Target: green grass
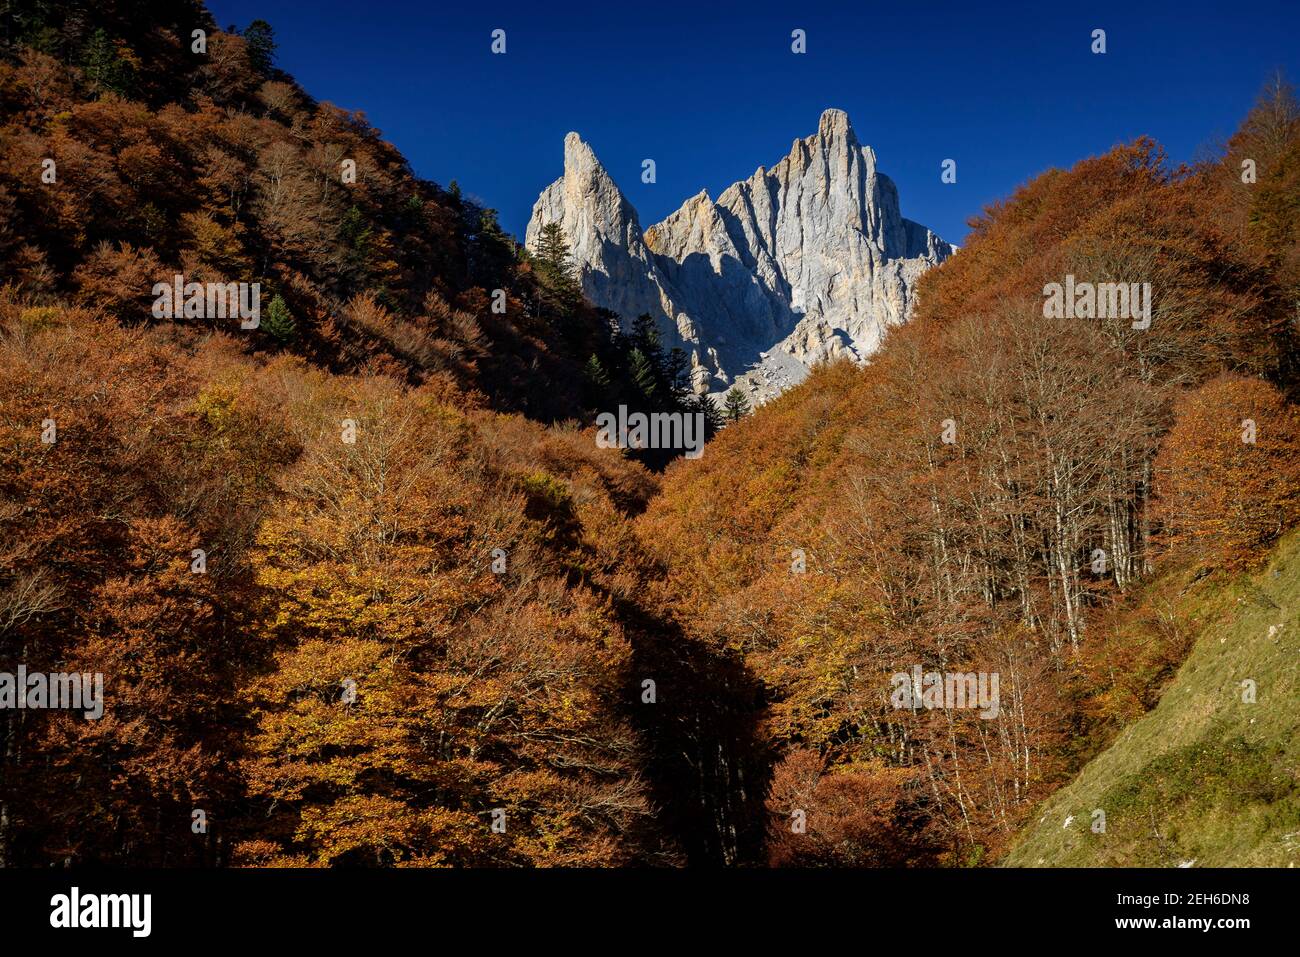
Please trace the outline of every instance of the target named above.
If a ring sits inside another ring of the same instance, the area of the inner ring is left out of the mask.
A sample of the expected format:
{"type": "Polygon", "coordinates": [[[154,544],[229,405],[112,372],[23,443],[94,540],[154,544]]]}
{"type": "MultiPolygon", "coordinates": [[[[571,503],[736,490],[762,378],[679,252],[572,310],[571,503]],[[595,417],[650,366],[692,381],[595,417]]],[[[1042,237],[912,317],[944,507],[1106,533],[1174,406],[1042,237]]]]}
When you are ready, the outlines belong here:
{"type": "Polygon", "coordinates": [[[1300,866],[1300,584],[1300,534],[1283,540],[1262,572],[1208,581],[1187,590],[1176,608],[1181,619],[1196,623],[1198,634],[1190,654],[1153,709],[1125,729],[1066,786],[1046,800],[1000,862],[1006,866],[1107,866],[1168,867],[1194,860],[1194,866],[1300,866]],[[1244,703],[1242,681],[1256,682],[1256,704],[1244,703]],[[1094,809],[1105,811],[1105,833],[1093,832],[1094,809]]]}

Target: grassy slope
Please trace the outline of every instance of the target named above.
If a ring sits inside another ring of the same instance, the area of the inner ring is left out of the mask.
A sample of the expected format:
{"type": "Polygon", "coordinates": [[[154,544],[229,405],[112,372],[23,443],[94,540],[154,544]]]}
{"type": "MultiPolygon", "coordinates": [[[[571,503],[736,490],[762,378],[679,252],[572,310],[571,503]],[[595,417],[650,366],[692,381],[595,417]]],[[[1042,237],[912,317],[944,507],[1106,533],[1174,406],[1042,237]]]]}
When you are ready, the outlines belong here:
{"type": "Polygon", "coordinates": [[[1226,581],[1213,579],[1185,592],[1177,612],[1199,629],[1193,650],[1153,710],[1131,725],[1039,809],[1037,821],[1025,829],[1002,863],[1013,866],[1174,866],[1193,860],[1196,866],[1295,866],[1300,863],[1300,578],[1300,533],[1284,539],[1263,571],[1226,581]],[[1241,682],[1249,678],[1257,683],[1257,704],[1243,704],[1241,682]],[[1092,833],[1092,813],[1097,807],[1105,810],[1106,833],[1092,833]],[[1270,639],[1270,626],[1281,626],[1270,639]]]}

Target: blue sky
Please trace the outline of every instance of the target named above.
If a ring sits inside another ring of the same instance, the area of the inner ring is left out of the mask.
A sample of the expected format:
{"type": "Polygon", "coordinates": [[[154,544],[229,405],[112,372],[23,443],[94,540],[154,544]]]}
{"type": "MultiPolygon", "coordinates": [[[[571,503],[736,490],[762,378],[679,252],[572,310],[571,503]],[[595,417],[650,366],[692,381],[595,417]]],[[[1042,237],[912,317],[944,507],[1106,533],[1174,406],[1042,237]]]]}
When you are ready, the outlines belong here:
{"type": "Polygon", "coordinates": [[[1300,83],[1300,0],[1074,3],[879,2],[797,3],[634,2],[574,3],[407,2],[217,0],[208,4],[219,24],[244,26],[258,16],[272,23],[279,46],[277,62],[317,98],[362,111],[409,159],[417,174],[445,185],[455,178],[466,192],[498,210],[504,227],[520,237],[537,194],[561,173],[564,133],[575,129],[586,139],[649,226],[704,187],[712,195],[787,154],[793,140],[813,133],[825,107],[846,109],[861,141],[875,147],[881,169],[898,182],[904,214],[960,244],[970,216],[1048,167],[1064,166],[1145,133],[1162,142],[1174,161],[1192,160],[1230,135],[1275,67],[1300,83]],[[1107,30],[1107,54],[1090,53],[1092,29],[1107,30]],[[807,33],[807,54],[791,53],[791,32],[798,27],[807,33]],[[507,54],[490,53],[491,31],[506,30],[507,54]],[[957,183],[940,182],[941,163],[957,160],[957,183]],[[641,162],[656,160],[657,183],[640,182],[641,162]]]}

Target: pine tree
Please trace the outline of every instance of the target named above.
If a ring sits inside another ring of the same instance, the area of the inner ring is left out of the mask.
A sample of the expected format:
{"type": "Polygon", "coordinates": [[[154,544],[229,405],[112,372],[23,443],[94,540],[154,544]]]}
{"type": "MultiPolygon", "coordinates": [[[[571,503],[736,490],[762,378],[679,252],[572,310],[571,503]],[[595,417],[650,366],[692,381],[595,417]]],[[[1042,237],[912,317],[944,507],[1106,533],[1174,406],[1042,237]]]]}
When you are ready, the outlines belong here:
{"type": "Polygon", "coordinates": [[[724,400],[725,417],[734,423],[750,413],[750,404],[747,398],[738,386],[733,386],[726,394],[724,400]]]}
{"type": "Polygon", "coordinates": [[[684,350],[679,347],[673,347],[662,362],[663,381],[675,410],[689,410],[691,391],[689,376],[689,360],[684,350]]]}
{"type": "Polygon", "coordinates": [[[604,364],[597,355],[592,354],[583,369],[582,393],[587,407],[595,408],[604,405],[611,394],[611,378],[604,364]]]}
{"type": "Polygon", "coordinates": [[[649,355],[658,355],[662,350],[662,338],[657,325],[652,317],[647,313],[642,313],[634,319],[631,336],[637,348],[649,355]]]}
{"type": "Polygon", "coordinates": [[[84,77],[95,93],[113,92],[123,96],[129,95],[133,79],[133,69],[121,56],[105,31],[101,27],[92,34],[83,53],[82,62],[84,77]]]}
{"type": "Polygon", "coordinates": [[[358,206],[352,205],[344,215],[340,228],[340,239],[349,248],[360,251],[364,250],[372,235],[373,231],[366,221],[358,206]]]}
{"type": "Polygon", "coordinates": [[[658,383],[657,372],[651,359],[640,348],[633,348],[629,356],[630,371],[632,380],[643,398],[649,403],[653,403],[658,396],[658,383]]]}
{"type": "Polygon", "coordinates": [[[261,323],[261,328],[271,336],[283,343],[287,343],[297,337],[296,323],[282,295],[276,294],[272,299],[268,307],[267,312],[261,323]]]}
{"type": "Polygon", "coordinates": [[[584,368],[584,375],[588,382],[601,389],[607,388],[610,384],[609,376],[598,356],[593,354],[587,362],[584,368]]]}
{"type": "Polygon", "coordinates": [[[265,74],[271,70],[277,45],[275,42],[272,28],[266,20],[254,19],[243,33],[249,61],[253,68],[260,73],[265,74]]]}
{"type": "Polygon", "coordinates": [[[468,236],[467,255],[470,279],[476,284],[488,289],[507,285],[516,261],[514,241],[501,228],[495,210],[467,203],[464,210],[464,219],[468,236]]]}
{"type": "Polygon", "coordinates": [[[643,313],[634,320],[631,334],[622,340],[624,347],[630,349],[629,356],[633,377],[641,391],[647,398],[654,397],[655,411],[689,411],[691,405],[688,400],[691,393],[689,377],[689,360],[687,354],[678,346],[665,353],[658,325],[649,314],[643,313]]]}
{"type": "Polygon", "coordinates": [[[557,311],[565,315],[571,314],[581,297],[581,293],[566,237],[560,224],[552,222],[543,227],[537,246],[535,257],[538,277],[557,311]]]}
{"type": "Polygon", "coordinates": [[[724,426],[726,421],[722,412],[718,407],[716,402],[710,395],[700,395],[691,400],[692,412],[704,414],[705,435],[706,439],[711,438],[719,432],[724,426]]]}

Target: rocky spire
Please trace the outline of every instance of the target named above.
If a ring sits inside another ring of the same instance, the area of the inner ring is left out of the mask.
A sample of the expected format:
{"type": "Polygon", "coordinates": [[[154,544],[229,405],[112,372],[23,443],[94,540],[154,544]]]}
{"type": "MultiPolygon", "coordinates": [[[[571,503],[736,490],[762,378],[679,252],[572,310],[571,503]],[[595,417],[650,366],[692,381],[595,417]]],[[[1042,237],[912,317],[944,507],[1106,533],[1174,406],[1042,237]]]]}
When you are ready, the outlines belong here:
{"type": "Polygon", "coordinates": [[[645,246],[638,216],[585,141],[574,131],[565,136],[564,175],[544,190],[535,204],[526,232],[526,246],[535,248],[545,224],[559,222],[569,242],[574,263],[588,299],[619,314],[628,325],[637,316],[647,312],[658,319],[670,345],[683,345],[690,352],[702,349],[690,316],[678,307],[672,290],[661,274],[654,257],[645,246]]]}
{"type": "Polygon", "coordinates": [[[723,391],[737,378],[761,401],[802,378],[814,363],[842,355],[861,360],[876,349],[887,327],[907,320],[916,277],[953,253],[953,248],[923,227],[901,217],[896,185],[877,170],[876,153],[860,144],[845,111],[832,109],[823,112],[815,135],[795,140],[787,157],[726,189],[715,202],[702,190],[662,222],[642,232],[636,214],[583,140],[571,132],[565,140],[565,175],[544,191],[534,208],[526,239],[532,246],[545,222],[560,221],[570,241],[585,290],[594,303],[618,312],[627,322],[642,311],[656,316],[671,340],[691,352],[707,391],[723,391]]]}

